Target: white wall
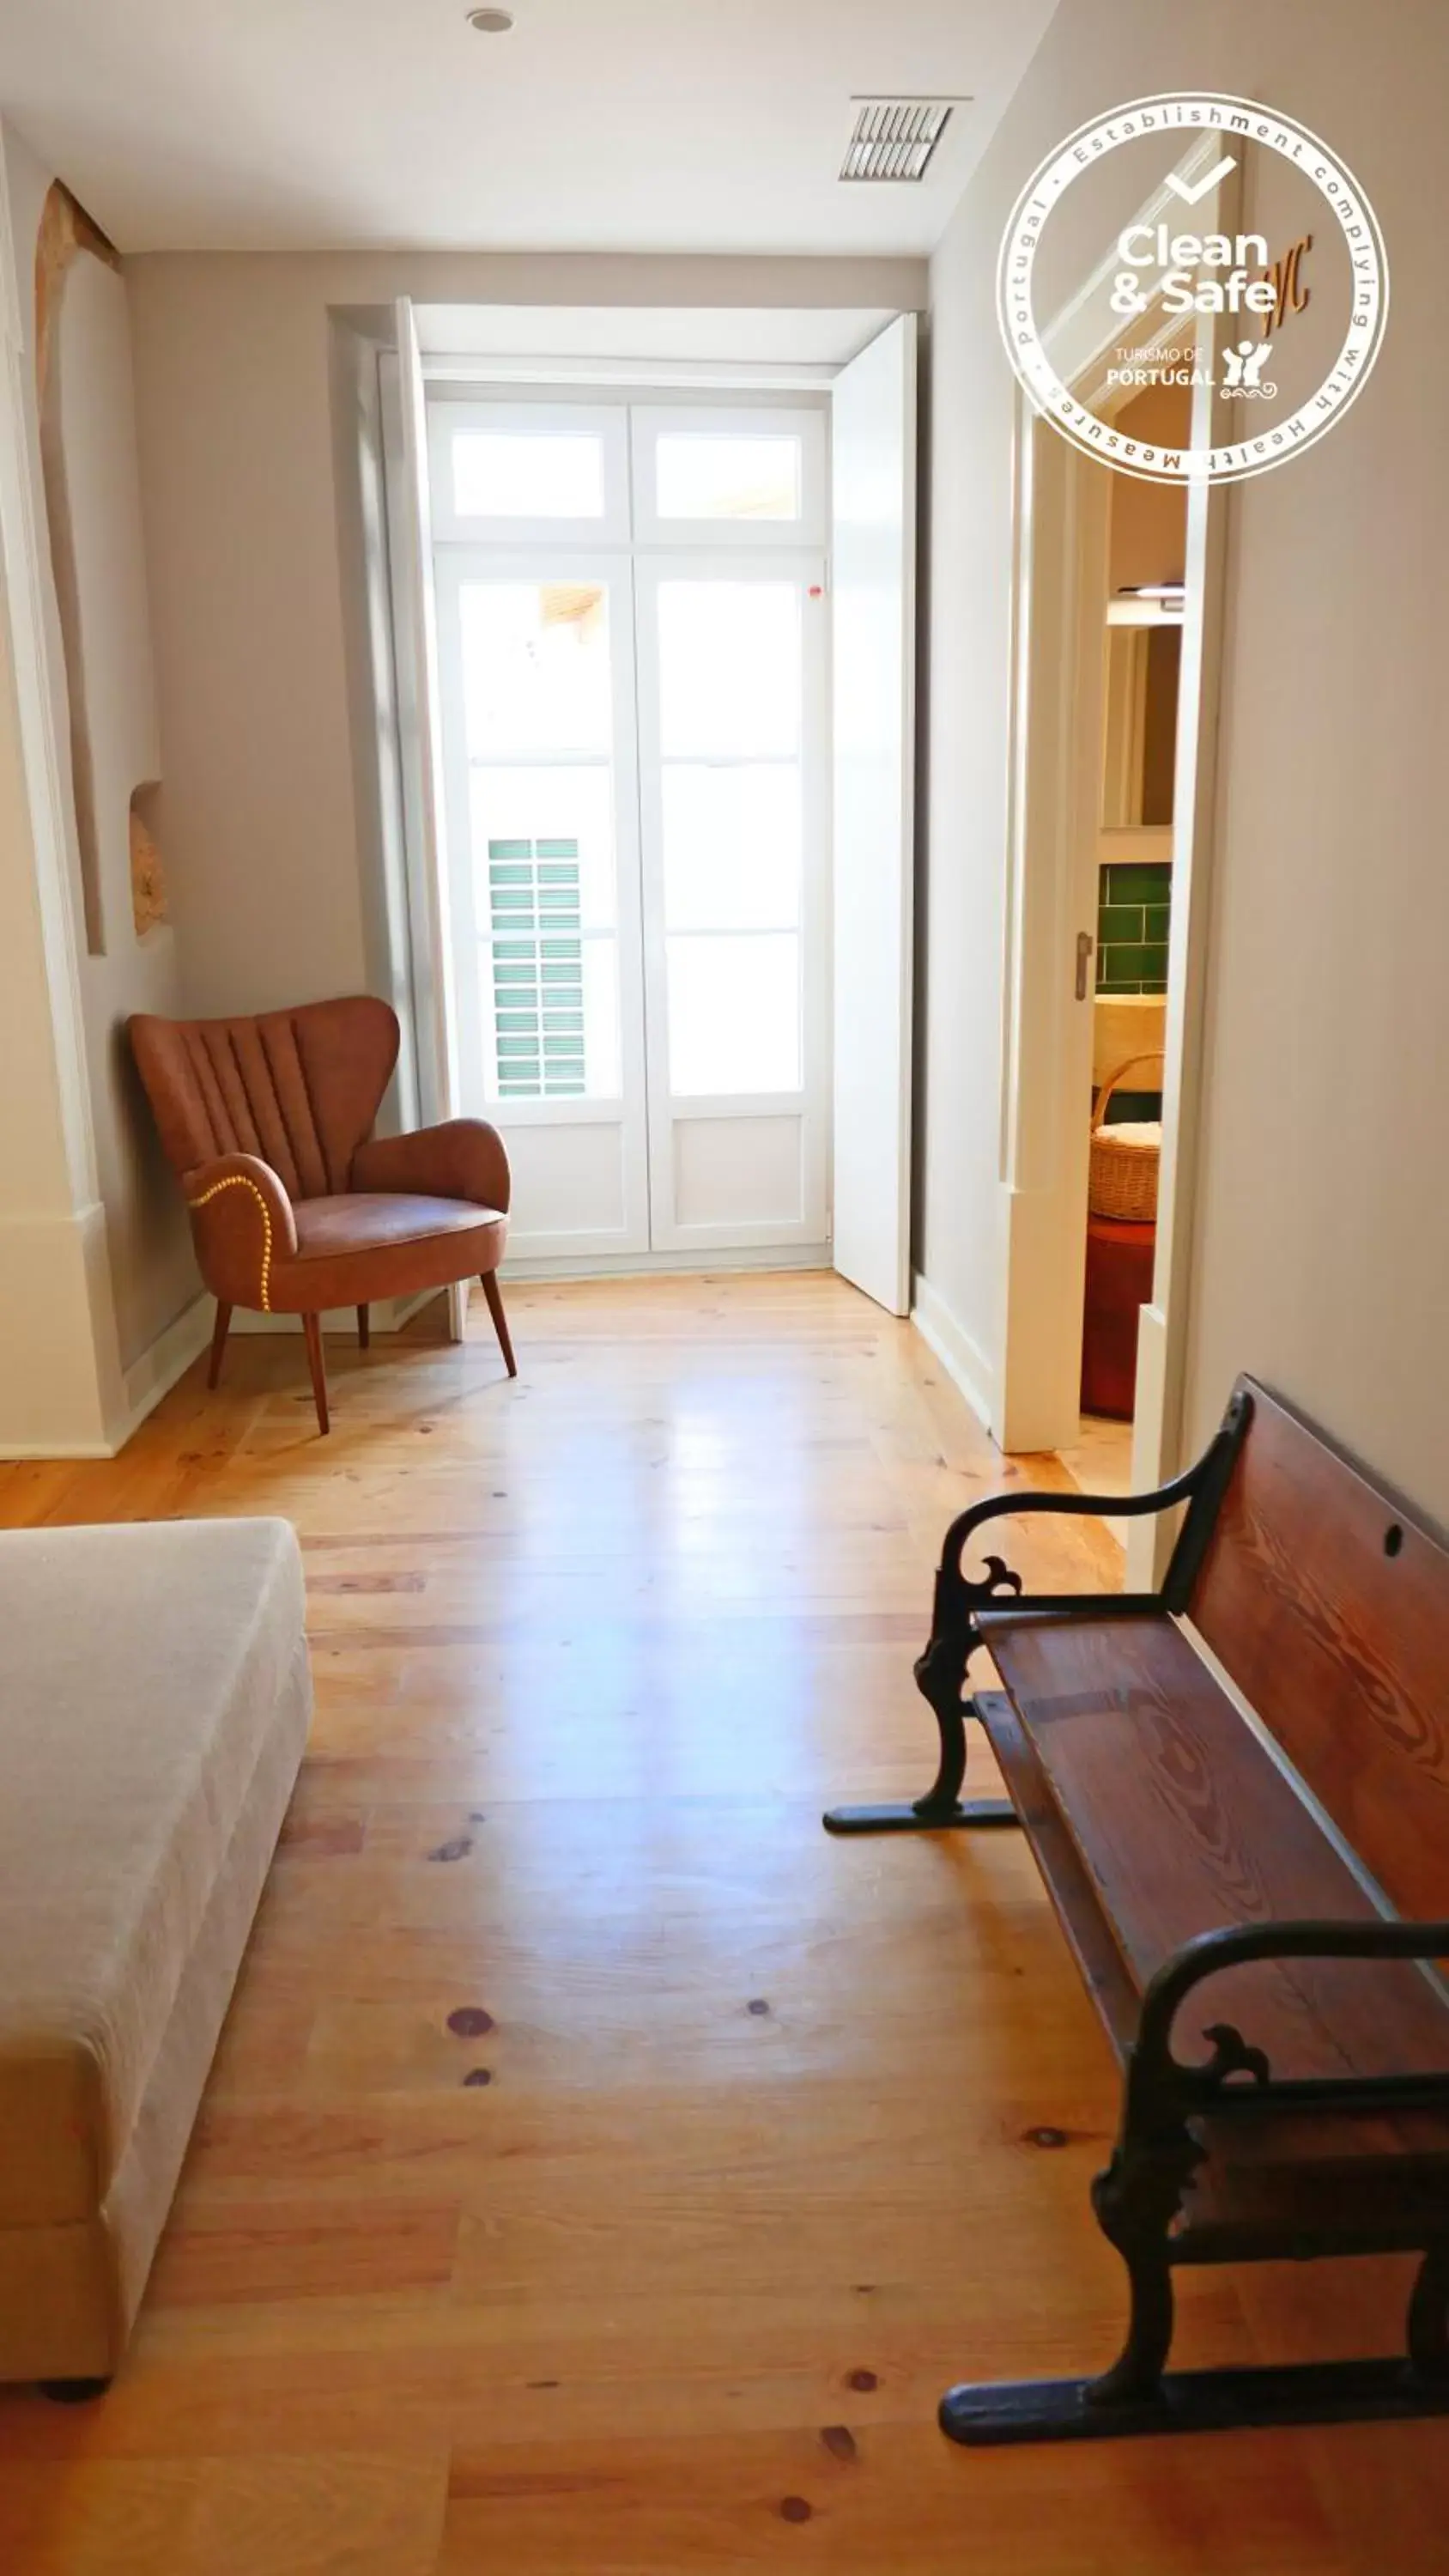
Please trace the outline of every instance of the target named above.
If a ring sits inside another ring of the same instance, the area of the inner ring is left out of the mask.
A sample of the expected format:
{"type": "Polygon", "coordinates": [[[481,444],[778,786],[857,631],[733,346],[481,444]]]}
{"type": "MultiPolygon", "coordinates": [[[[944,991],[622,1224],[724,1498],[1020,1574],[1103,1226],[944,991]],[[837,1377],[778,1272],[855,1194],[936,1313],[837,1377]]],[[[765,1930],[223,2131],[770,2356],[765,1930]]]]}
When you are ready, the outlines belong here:
{"type": "Polygon", "coordinates": [[[258,1008],[357,988],[376,978],[375,911],[369,816],[360,810],[349,733],[349,657],[344,615],[359,616],[357,580],[339,565],[329,309],[385,306],[400,292],[429,303],[898,307],[924,298],[926,271],[919,261],[501,256],[164,254],[129,261],[152,614],[166,759],[165,822],[190,1005],[199,1012],[258,1008]]]}
{"type": "Polygon", "coordinates": [[[100,899],[101,948],[78,959],[92,1111],[122,1365],[134,1363],[197,1294],[199,1285],[186,1218],[131,1059],[125,1021],[136,1010],[174,1015],[181,1006],[175,930],[160,922],[138,936],[133,913],[129,824],[132,791],[164,775],[157,728],[139,504],[126,284],[121,276],[89,252],[79,253],[68,272],[50,339],[56,425],[64,475],[74,571],[76,626],[72,659],[84,669],[84,725],[89,744],[100,899]]]}
{"type": "Polygon", "coordinates": [[[49,421],[65,479],[65,530],[76,643],[85,665],[84,707],[101,889],[102,953],[87,952],[70,750],[69,686],[48,526],[36,381],[34,287],[36,232],[53,175],[8,127],[4,135],[4,184],[14,288],[4,390],[5,442],[13,468],[5,567],[16,667],[15,717],[28,705],[28,738],[16,737],[18,807],[4,848],[13,936],[4,941],[5,1018],[18,1042],[36,1012],[45,1020],[47,1053],[69,1103],[69,1136],[61,1160],[51,1157],[33,1032],[25,1047],[33,1072],[6,1084],[21,1127],[35,1110],[28,1150],[0,1156],[0,1221],[24,1228],[6,1262],[5,1386],[0,1387],[0,1443],[23,1450],[104,1448],[119,1439],[187,1350],[171,1333],[200,1291],[187,1228],[130,1063],[123,1026],[131,1010],[176,1007],[175,941],[164,927],[137,939],[130,892],[130,790],[158,771],[124,283],[87,251],[74,258],[51,321],[49,421]],[[39,982],[22,925],[27,914],[49,923],[39,982]],[[45,1186],[27,1166],[41,1158],[45,1186]]]}
{"type": "Polygon", "coordinates": [[[1449,186],[1439,127],[1449,83],[1449,13],[1439,0],[1398,0],[1388,49],[1349,0],[1224,0],[1187,18],[1141,0],[1074,0],[1055,20],[932,265],[930,814],[921,1264],[936,1303],[988,1373],[999,1362],[1002,1217],[999,1162],[1011,382],[994,323],[991,286],[1000,235],[1016,191],[1049,145],[1115,102],[1169,87],[1230,89],[1266,100],[1326,135],[1371,194],[1386,233],[1396,307],[1373,381],[1348,416],[1306,456],[1233,492],[1215,915],[1208,1001],[1209,1094],[1204,1119],[1188,1399],[1190,1442],[1205,1437],[1239,1366],[1264,1374],[1439,1516],[1449,1520],[1449,1192],[1449,874],[1442,851],[1442,747],[1449,581],[1449,346],[1439,325],[1449,186]]]}

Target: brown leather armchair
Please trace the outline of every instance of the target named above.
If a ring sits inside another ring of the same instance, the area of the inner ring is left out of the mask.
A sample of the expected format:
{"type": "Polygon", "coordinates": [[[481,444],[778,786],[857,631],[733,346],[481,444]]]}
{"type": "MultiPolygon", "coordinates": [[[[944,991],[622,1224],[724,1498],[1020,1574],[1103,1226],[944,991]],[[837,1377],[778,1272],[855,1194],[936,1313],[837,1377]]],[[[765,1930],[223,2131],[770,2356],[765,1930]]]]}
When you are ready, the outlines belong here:
{"type": "Polygon", "coordinates": [[[481,1278],[509,1376],[518,1374],[496,1275],[505,1247],[511,1182],[506,1150],[492,1126],[466,1119],[396,1137],[372,1138],[373,1121],[397,1059],[400,1027],[390,1006],[359,995],[246,1018],[181,1022],[140,1014],[128,1022],[133,1053],[169,1160],[183,1184],[202,1278],[218,1300],[208,1384],[216,1386],[233,1307],[302,1315],[320,1432],[330,1429],[320,1318],[322,1310],[355,1305],[361,1346],[368,1345],[368,1303],[481,1278]]]}

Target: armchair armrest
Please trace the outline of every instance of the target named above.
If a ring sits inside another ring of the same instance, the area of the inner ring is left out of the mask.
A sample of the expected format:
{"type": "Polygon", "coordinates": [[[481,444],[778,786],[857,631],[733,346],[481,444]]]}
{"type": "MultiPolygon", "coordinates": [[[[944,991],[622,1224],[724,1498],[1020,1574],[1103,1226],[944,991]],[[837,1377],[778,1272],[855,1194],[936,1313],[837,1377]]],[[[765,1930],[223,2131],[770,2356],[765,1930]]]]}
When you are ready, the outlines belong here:
{"type": "Polygon", "coordinates": [[[184,1187],[199,1264],[205,1285],[224,1303],[269,1311],[269,1281],[274,1262],[295,1257],[297,1249],[296,1225],[290,1199],[277,1173],[259,1157],[234,1153],[194,1168],[185,1175],[184,1187]]]}
{"type": "Polygon", "coordinates": [[[362,1192],[403,1192],[463,1200],[506,1214],[512,1194],[508,1158],[502,1139],[491,1125],[479,1120],[459,1119],[399,1136],[369,1139],[355,1151],[351,1169],[351,1187],[362,1192]]]}

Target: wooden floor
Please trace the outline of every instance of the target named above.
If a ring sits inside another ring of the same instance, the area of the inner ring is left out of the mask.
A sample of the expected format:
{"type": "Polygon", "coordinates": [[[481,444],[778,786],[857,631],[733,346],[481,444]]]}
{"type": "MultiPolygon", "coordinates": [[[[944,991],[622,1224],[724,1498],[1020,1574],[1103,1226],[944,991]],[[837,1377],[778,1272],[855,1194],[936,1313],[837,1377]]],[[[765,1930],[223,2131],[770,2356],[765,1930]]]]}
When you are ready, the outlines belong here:
{"type": "MultiPolygon", "coordinates": [[[[1115,2114],[1106,2054],[1020,1843],[1010,1835],[835,1844],[818,1827],[829,1799],[915,1792],[931,1772],[931,1724],[911,1685],[939,1532],[951,1511],[1008,1475],[918,1339],[832,1279],[790,1276],[513,1289],[519,1381],[504,1382],[485,1313],[462,1351],[433,1343],[433,1320],[365,1355],[333,1345],[333,1437],[316,1440],[300,1341],[234,1340],[216,1399],[191,1374],[114,1464],[0,1468],[0,1521],[284,1511],[303,1534],[318,1696],[316,1732],[127,2368],[104,2405],[76,2412],[0,2392],[0,2572],[18,2576],[689,2576],[786,2567],[876,2576],[1420,2576],[1449,2557],[1449,2438],[1435,2425],[965,2455],[936,2433],[934,2403],[948,2380],[1105,2364],[1122,2325],[1121,2279],[1085,2208],[1115,2114]]],[[[1187,2278],[1181,2353],[1200,2362],[1338,2348],[1395,2333],[1401,2274],[1187,2278]]],[[[1024,1571],[1063,1585],[1116,1579],[1116,1549],[1088,1524],[1030,1524],[1013,1553],[1024,1571]]]]}

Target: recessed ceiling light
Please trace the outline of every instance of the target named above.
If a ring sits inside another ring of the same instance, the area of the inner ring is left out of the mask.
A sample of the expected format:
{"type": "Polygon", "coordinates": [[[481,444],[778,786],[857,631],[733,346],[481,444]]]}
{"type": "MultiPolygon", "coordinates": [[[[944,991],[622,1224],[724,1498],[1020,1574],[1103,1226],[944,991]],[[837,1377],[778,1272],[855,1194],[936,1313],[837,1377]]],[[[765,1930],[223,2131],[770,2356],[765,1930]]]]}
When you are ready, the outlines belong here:
{"type": "Polygon", "coordinates": [[[501,34],[511,31],[515,23],[513,14],[506,8],[487,6],[473,9],[468,14],[468,22],[476,32],[501,34]]]}

